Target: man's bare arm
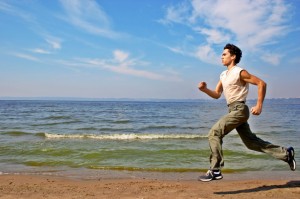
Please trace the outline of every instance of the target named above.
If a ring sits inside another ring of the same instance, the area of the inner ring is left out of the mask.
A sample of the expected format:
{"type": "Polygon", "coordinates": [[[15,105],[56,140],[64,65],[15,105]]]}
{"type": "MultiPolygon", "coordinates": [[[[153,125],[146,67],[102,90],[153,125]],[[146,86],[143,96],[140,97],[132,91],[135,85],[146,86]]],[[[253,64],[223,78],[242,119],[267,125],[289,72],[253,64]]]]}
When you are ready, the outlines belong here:
{"type": "Polygon", "coordinates": [[[198,85],[199,90],[205,93],[211,97],[215,99],[216,99],[220,98],[223,91],[223,89],[221,81],[219,81],[217,85],[215,90],[211,90],[207,88],[207,86],[206,82],[200,82],[198,85]]]}
{"type": "Polygon", "coordinates": [[[255,85],[257,85],[258,89],[258,95],[257,102],[256,106],[252,107],[251,109],[251,113],[254,115],[259,115],[262,111],[263,102],[265,97],[267,85],[264,81],[257,77],[253,75],[252,75],[245,70],[243,70],[240,75],[242,81],[255,85]]]}

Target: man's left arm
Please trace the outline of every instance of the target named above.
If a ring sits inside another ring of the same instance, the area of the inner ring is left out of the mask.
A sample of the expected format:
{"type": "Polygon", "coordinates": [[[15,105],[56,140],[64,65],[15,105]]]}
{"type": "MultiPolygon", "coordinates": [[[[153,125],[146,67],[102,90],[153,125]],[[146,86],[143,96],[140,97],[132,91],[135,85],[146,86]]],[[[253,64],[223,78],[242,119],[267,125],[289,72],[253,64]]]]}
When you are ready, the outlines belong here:
{"type": "Polygon", "coordinates": [[[257,102],[256,106],[252,107],[251,109],[251,113],[254,115],[259,115],[262,111],[263,102],[265,97],[266,92],[266,88],[267,86],[265,82],[259,78],[253,75],[252,75],[245,70],[243,70],[242,72],[241,70],[240,76],[242,81],[255,85],[257,85],[258,89],[258,95],[257,102]]]}

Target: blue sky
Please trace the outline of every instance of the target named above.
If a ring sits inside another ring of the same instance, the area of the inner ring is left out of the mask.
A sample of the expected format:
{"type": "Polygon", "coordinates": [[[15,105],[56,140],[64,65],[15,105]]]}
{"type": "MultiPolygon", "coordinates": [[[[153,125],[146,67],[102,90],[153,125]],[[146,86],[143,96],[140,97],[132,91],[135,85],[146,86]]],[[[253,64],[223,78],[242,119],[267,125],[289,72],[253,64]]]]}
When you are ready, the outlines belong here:
{"type": "MultiPolygon", "coordinates": [[[[69,97],[92,98],[150,98],[173,99],[194,99],[207,97],[196,88],[199,81],[206,81],[209,88],[215,89],[221,72],[226,69],[221,63],[221,54],[226,43],[234,43],[242,49],[243,55],[240,66],[266,81],[268,85],[267,98],[279,98],[300,97],[300,68],[300,0],[285,1],[275,0],[160,0],[51,0],[0,0],[0,97],[69,97]]],[[[251,86],[250,98],[256,98],[256,87],[251,86]]]]}

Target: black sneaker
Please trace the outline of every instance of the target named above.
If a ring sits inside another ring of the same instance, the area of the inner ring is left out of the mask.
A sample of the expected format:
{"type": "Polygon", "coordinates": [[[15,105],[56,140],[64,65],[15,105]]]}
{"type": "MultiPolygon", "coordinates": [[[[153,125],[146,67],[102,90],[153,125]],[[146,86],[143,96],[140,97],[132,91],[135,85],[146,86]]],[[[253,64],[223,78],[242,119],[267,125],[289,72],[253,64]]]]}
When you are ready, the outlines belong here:
{"type": "Polygon", "coordinates": [[[289,165],[291,170],[294,171],[296,170],[296,162],[294,158],[295,153],[293,147],[289,147],[288,149],[287,147],[288,157],[287,162],[289,165]]]}
{"type": "Polygon", "coordinates": [[[202,176],[199,176],[198,180],[200,181],[207,182],[213,180],[219,180],[223,178],[223,177],[220,170],[208,170],[206,174],[202,176]]]}

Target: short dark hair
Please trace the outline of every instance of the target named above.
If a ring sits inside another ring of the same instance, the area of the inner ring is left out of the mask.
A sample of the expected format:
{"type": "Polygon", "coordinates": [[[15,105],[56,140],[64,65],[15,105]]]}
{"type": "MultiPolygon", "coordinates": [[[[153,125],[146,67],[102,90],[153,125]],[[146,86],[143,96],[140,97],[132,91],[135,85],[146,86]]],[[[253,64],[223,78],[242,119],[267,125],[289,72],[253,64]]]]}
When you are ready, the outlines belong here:
{"type": "Polygon", "coordinates": [[[235,64],[238,64],[239,63],[242,56],[242,51],[236,46],[232,44],[229,44],[229,43],[225,45],[224,50],[227,49],[228,49],[229,53],[232,55],[236,55],[235,64]]]}

